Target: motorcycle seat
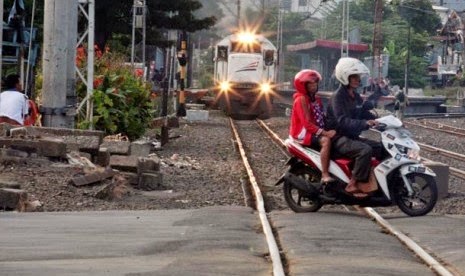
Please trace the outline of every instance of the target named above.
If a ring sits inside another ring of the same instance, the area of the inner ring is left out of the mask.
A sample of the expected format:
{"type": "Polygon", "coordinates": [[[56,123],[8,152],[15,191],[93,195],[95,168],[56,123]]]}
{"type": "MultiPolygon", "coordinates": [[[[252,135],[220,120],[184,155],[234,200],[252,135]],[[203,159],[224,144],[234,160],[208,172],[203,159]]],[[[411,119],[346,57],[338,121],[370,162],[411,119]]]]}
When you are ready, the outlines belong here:
{"type": "MultiPolygon", "coordinates": [[[[353,161],[353,159],[347,158],[337,158],[339,159],[334,159],[332,160],[341,166],[350,166],[353,161]]],[[[372,157],[371,162],[371,166],[374,167],[376,166],[381,162],[378,160],[374,157],[372,157]]]]}

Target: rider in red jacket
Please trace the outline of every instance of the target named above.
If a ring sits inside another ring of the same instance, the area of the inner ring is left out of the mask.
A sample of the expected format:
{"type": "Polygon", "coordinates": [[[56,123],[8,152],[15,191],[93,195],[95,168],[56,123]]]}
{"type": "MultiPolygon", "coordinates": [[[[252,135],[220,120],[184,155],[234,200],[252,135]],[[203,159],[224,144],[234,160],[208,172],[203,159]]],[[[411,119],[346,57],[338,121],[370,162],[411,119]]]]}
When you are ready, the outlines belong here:
{"type": "Polygon", "coordinates": [[[301,143],[302,145],[311,147],[320,150],[320,154],[322,169],[322,175],[321,182],[325,183],[333,181],[328,171],[330,158],[331,140],[336,134],[335,130],[325,130],[325,126],[323,108],[320,98],[316,94],[318,90],[318,85],[322,78],[320,74],[314,70],[305,69],[296,74],[294,81],[294,86],[296,90],[293,96],[294,100],[292,111],[290,129],[290,136],[301,143]]]}

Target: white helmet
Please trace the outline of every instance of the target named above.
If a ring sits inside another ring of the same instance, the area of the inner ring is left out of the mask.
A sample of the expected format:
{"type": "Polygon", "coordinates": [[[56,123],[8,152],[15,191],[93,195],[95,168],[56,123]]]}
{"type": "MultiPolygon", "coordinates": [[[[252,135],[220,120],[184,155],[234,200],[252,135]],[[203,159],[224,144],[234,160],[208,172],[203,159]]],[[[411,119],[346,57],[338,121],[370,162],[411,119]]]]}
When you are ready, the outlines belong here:
{"type": "Polygon", "coordinates": [[[349,83],[349,76],[351,75],[360,74],[358,75],[366,74],[370,74],[370,72],[366,65],[359,60],[355,58],[347,57],[342,57],[344,58],[340,58],[335,68],[335,75],[338,80],[339,81],[344,85],[348,85],[349,83]]]}

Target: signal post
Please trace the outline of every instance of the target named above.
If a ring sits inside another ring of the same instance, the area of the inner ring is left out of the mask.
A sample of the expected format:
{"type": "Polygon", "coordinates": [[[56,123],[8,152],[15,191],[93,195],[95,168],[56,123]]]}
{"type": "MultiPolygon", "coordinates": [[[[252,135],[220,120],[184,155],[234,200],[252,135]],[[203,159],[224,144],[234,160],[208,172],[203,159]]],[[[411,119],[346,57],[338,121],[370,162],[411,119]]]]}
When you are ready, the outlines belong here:
{"type": "Polygon", "coordinates": [[[179,38],[180,44],[180,51],[178,52],[178,56],[177,56],[179,64],[181,68],[180,73],[180,86],[179,101],[179,105],[177,111],[177,116],[180,117],[185,117],[186,115],[185,98],[185,80],[186,76],[187,54],[187,35],[186,31],[182,31],[179,38]]]}

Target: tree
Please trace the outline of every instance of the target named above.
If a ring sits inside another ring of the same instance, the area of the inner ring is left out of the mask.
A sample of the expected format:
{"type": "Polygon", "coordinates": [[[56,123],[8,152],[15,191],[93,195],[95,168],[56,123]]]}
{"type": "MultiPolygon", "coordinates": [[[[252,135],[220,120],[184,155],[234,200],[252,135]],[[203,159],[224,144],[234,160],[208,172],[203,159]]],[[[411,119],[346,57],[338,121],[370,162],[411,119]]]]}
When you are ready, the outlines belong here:
{"type": "Polygon", "coordinates": [[[426,83],[424,78],[425,70],[427,65],[423,57],[426,44],[429,40],[429,36],[434,34],[440,25],[440,17],[432,10],[431,2],[423,0],[405,0],[401,1],[394,1],[393,9],[398,11],[399,20],[397,22],[403,21],[404,28],[397,28],[392,31],[393,36],[398,35],[400,29],[408,30],[406,36],[397,37],[397,41],[401,42],[405,45],[400,56],[393,56],[393,65],[398,65],[389,71],[394,79],[394,84],[403,84],[402,75],[406,73],[405,71],[400,74],[399,69],[408,62],[408,85],[414,87],[424,87],[426,83]],[[407,58],[409,55],[408,51],[410,51],[410,58],[407,58]],[[411,27],[413,32],[408,31],[411,27]]]}
{"type": "MultiPolygon", "coordinates": [[[[383,11],[382,33],[383,35],[383,48],[390,54],[389,75],[392,84],[404,85],[404,74],[407,50],[410,49],[410,72],[409,85],[417,87],[423,87],[425,83],[423,78],[425,65],[422,58],[427,41],[430,39],[430,35],[434,34],[440,22],[439,18],[432,9],[430,0],[394,0],[389,4],[385,4],[383,11]],[[412,30],[410,44],[408,44],[408,26],[412,25],[412,30]],[[390,52],[394,49],[396,52],[390,52]],[[393,49],[392,45],[396,45],[393,49]]],[[[350,13],[349,26],[358,26],[361,34],[361,42],[371,45],[373,37],[373,22],[374,0],[359,0],[350,2],[350,13]]],[[[338,6],[326,19],[327,24],[325,32],[328,39],[340,40],[341,34],[342,6],[341,2],[338,6]]]]}
{"type": "MultiPolygon", "coordinates": [[[[195,17],[202,18],[210,17],[213,13],[215,16],[215,18],[222,18],[225,16],[217,1],[215,0],[198,0],[202,3],[202,8],[198,9],[193,13],[195,17]]],[[[216,40],[220,38],[218,33],[217,24],[215,24],[207,29],[203,29],[196,32],[192,34],[192,41],[199,41],[201,45],[201,48],[209,48],[211,40],[216,40]]]]}
{"type": "Polygon", "coordinates": [[[435,33],[440,24],[440,20],[439,16],[435,13],[432,7],[431,1],[425,0],[397,0],[392,2],[396,6],[400,16],[417,32],[421,32],[425,31],[430,35],[435,33]]]}
{"type": "MultiPolygon", "coordinates": [[[[146,43],[162,47],[167,46],[168,42],[164,39],[162,31],[166,29],[173,29],[184,30],[188,32],[193,32],[204,29],[208,29],[215,24],[217,18],[213,15],[199,19],[194,16],[194,12],[200,9],[202,5],[199,1],[193,0],[173,0],[169,1],[159,0],[146,1],[147,9],[147,33],[146,35],[147,39],[146,43]]],[[[122,36],[115,36],[115,34],[121,34],[129,36],[132,26],[132,1],[96,0],[95,10],[96,15],[96,43],[99,47],[103,47],[108,40],[115,37],[121,39],[122,36]]],[[[122,39],[124,44],[127,40],[122,39]]]]}
{"type": "MultiPolygon", "coordinates": [[[[189,32],[193,32],[210,28],[218,21],[214,15],[222,16],[218,13],[218,8],[214,9],[209,13],[204,11],[202,18],[198,18],[193,14],[202,8],[201,2],[194,0],[147,0],[147,43],[159,46],[166,46],[168,43],[163,36],[163,30],[168,29],[174,29],[185,30],[189,32]],[[170,12],[175,15],[170,18],[170,12]]],[[[95,42],[102,50],[109,39],[115,39],[121,42],[127,49],[130,44],[132,29],[132,20],[133,0],[122,1],[106,0],[99,0],[95,2],[95,42]]],[[[35,20],[35,27],[39,27],[39,36],[38,41],[41,41],[44,1],[36,1],[35,20]]],[[[26,25],[29,26],[31,17],[33,0],[24,0],[26,8],[26,25]]],[[[6,22],[6,18],[14,0],[5,0],[4,3],[5,10],[3,16],[4,21],[6,22]]],[[[87,27],[82,25],[80,31],[87,27]]],[[[207,2],[212,0],[201,0],[207,2]]]]}

